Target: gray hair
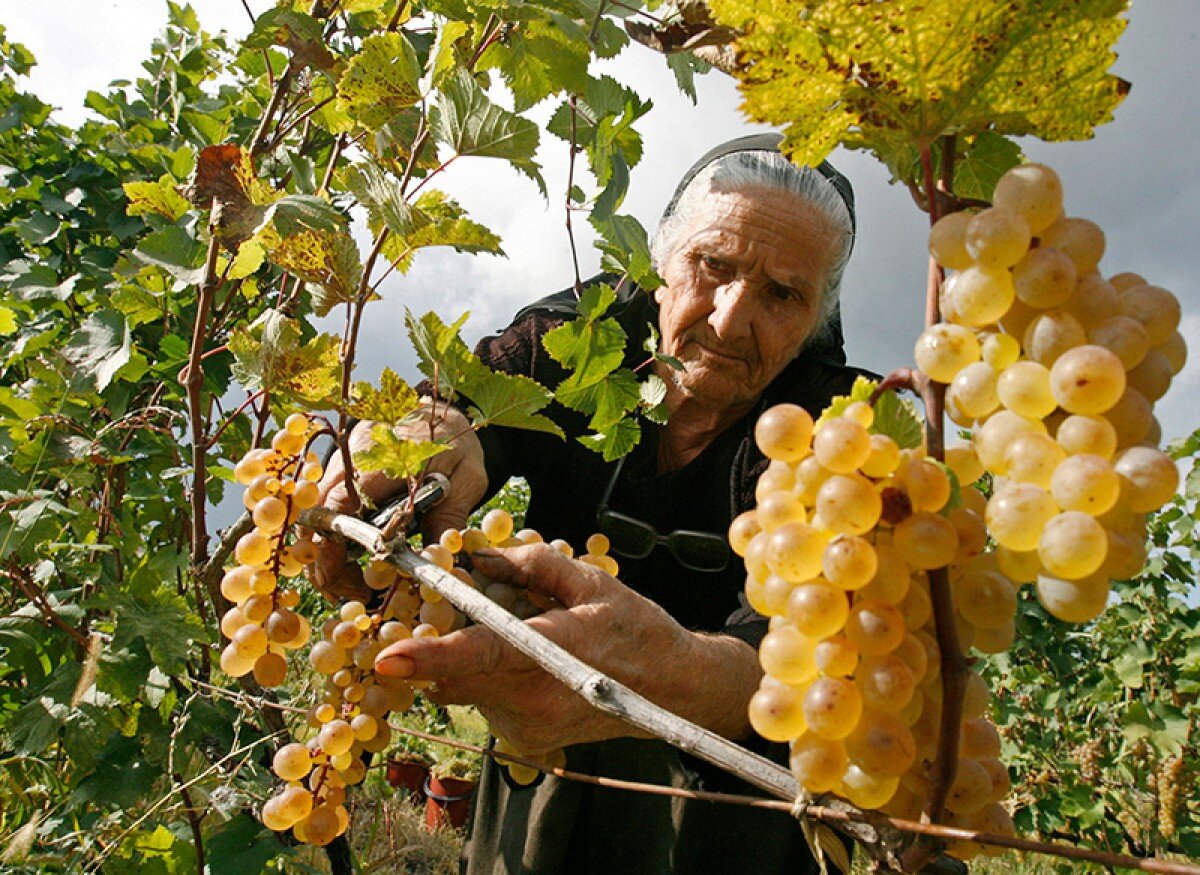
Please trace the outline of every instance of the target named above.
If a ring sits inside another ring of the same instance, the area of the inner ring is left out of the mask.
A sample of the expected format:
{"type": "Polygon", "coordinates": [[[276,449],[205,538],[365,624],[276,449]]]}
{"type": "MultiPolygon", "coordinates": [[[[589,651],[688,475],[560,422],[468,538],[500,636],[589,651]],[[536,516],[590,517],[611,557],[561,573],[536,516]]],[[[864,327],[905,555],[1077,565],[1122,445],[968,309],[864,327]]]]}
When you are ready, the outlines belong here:
{"type": "Polygon", "coordinates": [[[854,223],[845,200],[828,178],[813,167],[796,167],[776,151],[749,150],[727,154],[707,165],[690,181],[669,212],[663,216],[652,237],[650,248],[653,265],[659,271],[679,245],[682,234],[691,226],[709,195],[718,192],[743,192],[748,189],[763,188],[792,195],[798,203],[809,207],[833,226],[840,239],[825,287],[822,291],[819,321],[808,341],[820,335],[828,328],[837,309],[841,284],[854,241],[854,223]]]}

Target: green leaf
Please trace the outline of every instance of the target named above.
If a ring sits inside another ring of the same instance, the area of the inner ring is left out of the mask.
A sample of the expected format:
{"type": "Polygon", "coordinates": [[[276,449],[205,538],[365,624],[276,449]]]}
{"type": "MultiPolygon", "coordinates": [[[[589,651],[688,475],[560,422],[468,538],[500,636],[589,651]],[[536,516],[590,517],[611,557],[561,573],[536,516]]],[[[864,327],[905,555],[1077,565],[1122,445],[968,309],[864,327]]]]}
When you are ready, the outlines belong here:
{"type": "Polygon", "coordinates": [[[284,238],[304,231],[312,231],[334,233],[345,230],[348,224],[346,216],[325,198],[314,195],[291,194],[272,202],[266,209],[261,223],[273,222],[276,229],[284,238]]]}
{"type": "Polygon", "coordinates": [[[428,190],[419,197],[410,212],[408,229],[403,236],[395,236],[387,240],[383,252],[403,273],[411,266],[413,256],[418,249],[436,246],[449,246],[460,252],[487,253],[504,256],[499,237],[482,225],[466,217],[465,212],[456,202],[438,190],[428,190]]]}
{"type": "Polygon", "coordinates": [[[470,25],[464,21],[451,20],[443,22],[438,32],[434,48],[430,53],[428,65],[431,81],[435,87],[439,87],[447,74],[456,67],[456,44],[471,31],[470,25]]]}
{"type": "Polygon", "coordinates": [[[478,69],[498,69],[512,92],[515,112],[523,112],[549,96],[564,91],[581,92],[587,87],[589,58],[586,38],[577,39],[550,21],[529,20],[515,27],[507,38],[494,43],[480,56],[478,69]]]}
{"type": "Polygon", "coordinates": [[[1126,25],[1120,14],[1126,4],[1109,0],[977,0],[965,8],[959,0],[894,0],[885,4],[845,0],[714,0],[708,5],[717,22],[743,33],[736,43],[744,111],[756,121],[786,126],[783,150],[795,163],[815,165],[839,144],[891,156],[911,145],[930,144],[948,134],[1034,135],[1047,140],[1087,139],[1095,126],[1108,120],[1129,86],[1106,72],[1116,57],[1111,48],[1126,25]]]}
{"type": "Polygon", "coordinates": [[[605,461],[614,461],[629,453],[640,439],[641,429],[637,422],[631,418],[620,419],[612,428],[605,432],[581,436],[579,442],[590,449],[601,454],[605,461]]]}
{"type": "Polygon", "coordinates": [[[130,255],[136,261],[145,265],[162,268],[185,285],[199,285],[204,280],[205,246],[184,228],[169,226],[144,237],[138,246],[130,255]]]}
{"type": "Polygon", "coordinates": [[[575,372],[572,376],[580,386],[587,386],[602,379],[622,364],[627,336],[615,319],[592,320],[581,316],[565,322],[545,334],[542,340],[543,346],[556,362],[575,372]]]}
{"type": "Polygon", "coordinates": [[[447,398],[452,397],[474,357],[459,335],[462,326],[470,315],[465,313],[451,325],[446,325],[436,313],[430,311],[418,320],[407,308],[405,320],[410,340],[418,356],[418,367],[425,376],[434,382],[439,394],[447,398]]]}
{"type": "Polygon", "coordinates": [[[206,839],[206,851],[209,871],[223,875],[259,875],[267,869],[267,863],[277,856],[281,849],[278,837],[246,814],[239,814],[206,839]]]}
{"type": "Polygon", "coordinates": [[[338,90],[340,107],[363,126],[376,131],[401,112],[417,103],[420,98],[418,83],[421,73],[421,64],[410,42],[401,32],[389,32],[369,36],[364,40],[360,52],[351,59],[338,84],[338,90]]]}
{"type": "Polygon", "coordinates": [[[347,176],[347,186],[367,209],[372,228],[386,227],[395,235],[403,239],[413,230],[414,220],[412,207],[407,203],[399,182],[373,163],[367,163],[354,167],[347,176]]]}
{"type": "Polygon", "coordinates": [[[36,212],[11,222],[18,236],[30,246],[41,246],[47,244],[57,236],[63,226],[62,220],[48,213],[36,212]]]}
{"type": "Polygon", "coordinates": [[[398,437],[389,425],[380,423],[371,429],[372,445],[369,449],[354,454],[354,465],[362,471],[382,471],[388,478],[405,479],[422,473],[429,459],[450,448],[449,444],[425,441],[413,441],[398,437]]]}
{"type": "Polygon", "coordinates": [[[503,159],[534,180],[544,195],[545,185],[534,157],[539,141],[538,127],[535,123],[506,110],[491,102],[467,71],[459,70],[452,76],[448,77],[438,97],[438,111],[432,126],[434,136],[460,156],[494,157],[503,159]]]}
{"type": "Polygon", "coordinates": [[[655,374],[651,374],[640,384],[639,393],[643,415],[652,422],[661,425],[666,424],[668,413],[665,403],[667,391],[667,384],[655,374]]]}
{"type": "Polygon", "coordinates": [[[92,383],[96,391],[103,391],[109,384],[117,372],[131,359],[132,341],[124,316],[115,310],[100,310],[90,315],[68,341],[63,351],[64,358],[72,365],[77,372],[92,383]]]}
{"type": "Polygon", "coordinates": [[[457,390],[472,402],[472,419],[477,428],[486,425],[504,426],[551,433],[563,438],[562,430],[552,420],[538,413],[553,399],[551,393],[539,383],[525,376],[494,371],[476,360],[469,363],[457,390]]]}
{"type": "Polygon", "coordinates": [[[315,286],[313,301],[315,315],[323,316],[339,304],[351,302],[356,298],[363,270],[357,245],[347,230],[334,232],[307,230],[283,238],[268,245],[268,257],[277,266],[315,286]]]}
{"type": "Polygon", "coordinates": [[[603,254],[602,263],[606,269],[628,274],[635,283],[648,290],[655,289],[663,283],[652,267],[648,241],[645,229],[635,217],[624,215],[614,215],[608,218],[598,217],[593,213],[588,219],[600,236],[595,245],[603,254]]]}
{"type": "Polygon", "coordinates": [[[157,665],[170,676],[185,671],[187,659],[192,655],[194,642],[204,640],[205,631],[194,612],[185,599],[166,587],[137,593],[111,588],[96,595],[97,604],[111,612],[117,621],[111,646],[118,649],[126,647],[141,638],[157,665]]]}
{"type": "Polygon", "coordinates": [[[392,425],[396,425],[409,416],[418,406],[419,400],[416,392],[389,368],[385,368],[380,378],[378,390],[368,382],[356,383],[353,390],[353,401],[346,406],[346,412],[351,416],[364,420],[392,425]]]}
{"type": "Polygon", "coordinates": [[[628,190],[629,182],[629,172],[623,156],[618,152],[612,155],[611,172],[606,186],[597,197],[592,210],[592,215],[602,222],[610,220],[623,201],[628,190]]]}
{"type": "Polygon", "coordinates": [[[157,182],[146,181],[126,182],[122,186],[129,201],[126,211],[130,216],[152,214],[161,215],[173,222],[187,213],[192,205],[178,192],[175,181],[168,174],[164,174],[157,182]]]}
{"type": "Polygon", "coordinates": [[[1011,140],[998,134],[985,131],[971,138],[964,154],[959,157],[954,166],[953,191],[959,197],[991,201],[997,183],[1006,171],[1023,162],[1023,155],[1019,146],[1011,140]]]}
{"type": "Polygon", "coordinates": [[[17,329],[16,313],[10,308],[6,306],[0,305],[0,336],[5,336],[14,333],[17,329]]]}
{"type": "Polygon", "coordinates": [[[555,391],[555,398],[568,407],[591,415],[590,427],[598,431],[606,431],[638,405],[641,399],[641,388],[631,369],[623,368],[608,374],[598,381],[584,383],[578,372],[562,382],[555,391]]]}

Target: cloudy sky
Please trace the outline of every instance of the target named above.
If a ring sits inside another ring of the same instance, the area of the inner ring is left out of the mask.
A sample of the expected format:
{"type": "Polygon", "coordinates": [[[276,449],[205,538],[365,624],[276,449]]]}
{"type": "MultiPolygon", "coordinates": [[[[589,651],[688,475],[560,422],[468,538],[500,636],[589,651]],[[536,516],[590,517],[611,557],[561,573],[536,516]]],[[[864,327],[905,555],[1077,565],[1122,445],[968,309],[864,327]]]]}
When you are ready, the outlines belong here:
{"type": "MultiPolygon", "coordinates": [[[[1184,305],[1183,332],[1194,354],[1157,410],[1166,438],[1184,435],[1200,425],[1200,172],[1195,156],[1200,134],[1200,92],[1193,81],[1200,48],[1200,4],[1194,0],[1134,0],[1114,71],[1133,83],[1133,90],[1110,123],[1089,142],[1064,144],[1024,143],[1029,158],[1051,164],[1063,178],[1068,214],[1097,220],[1109,237],[1102,269],[1107,275],[1132,270],[1177,293],[1184,305]]],[[[471,339],[497,328],[522,304],[568,284],[572,276],[562,206],[566,175],[566,144],[546,134],[540,157],[551,192],[547,204],[531,183],[493,161],[458,162],[442,186],[503,238],[508,260],[426,251],[407,276],[390,279],[365,326],[359,376],[372,379],[386,365],[411,372],[412,358],[398,330],[404,306],[453,316],[469,308],[471,339]]],[[[873,159],[863,154],[839,152],[832,159],[854,182],[859,204],[859,242],[844,284],[843,307],[850,361],[883,373],[911,361],[913,341],[920,330],[925,278],[925,218],[873,159]]],[[[35,3],[1,0],[0,17],[10,39],[25,43],[39,59],[28,86],[59,109],[58,118],[71,123],[84,119],[83,96],[115,79],[136,78],[150,43],[165,20],[165,5],[157,0],[41,0],[35,3]]],[[[660,57],[636,46],[602,68],[653,100],[656,108],[639,124],[647,146],[623,208],[651,228],[681,173],[699,155],[722,140],[758,129],[741,119],[735,85],[718,72],[701,79],[697,106],[679,94],[660,57]]],[[[240,0],[200,0],[194,3],[206,28],[242,35],[250,25],[240,0]]],[[[585,235],[579,247],[585,272],[598,264],[585,235]]],[[[250,0],[255,13],[271,6],[269,2],[250,0]]]]}

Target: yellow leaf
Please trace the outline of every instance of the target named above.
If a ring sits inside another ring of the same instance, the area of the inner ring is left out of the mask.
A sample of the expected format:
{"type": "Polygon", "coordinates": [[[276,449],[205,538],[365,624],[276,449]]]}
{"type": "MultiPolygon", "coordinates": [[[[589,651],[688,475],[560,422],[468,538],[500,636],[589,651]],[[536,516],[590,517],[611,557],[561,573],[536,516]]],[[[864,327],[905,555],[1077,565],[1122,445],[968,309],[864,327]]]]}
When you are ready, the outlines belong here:
{"type": "Polygon", "coordinates": [[[360,382],[355,385],[353,391],[354,400],[346,406],[346,413],[359,419],[395,425],[407,417],[417,408],[419,399],[416,392],[389,368],[385,368],[380,378],[378,390],[368,382],[360,382]]]}
{"type": "Polygon", "coordinates": [[[341,107],[358,122],[372,130],[380,128],[400,112],[416,103],[420,98],[418,83],[421,72],[421,66],[413,47],[402,33],[390,32],[371,36],[364,40],[362,48],[350,61],[338,84],[338,90],[341,107]]]}
{"type": "Polygon", "coordinates": [[[178,192],[174,180],[168,175],[164,174],[157,182],[141,181],[123,183],[123,188],[128,199],[127,214],[132,216],[151,214],[161,215],[172,221],[179,219],[190,209],[190,203],[178,192]]]}
{"type": "Polygon", "coordinates": [[[353,300],[362,277],[362,267],[357,246],[348,231],[326,231],[306,230],[283,238],[270,234],[262,235],[271,261],[284,270],[317,287],[314,296],[314,310],[319,317],[327,314],[335,305],[353,300]]]}

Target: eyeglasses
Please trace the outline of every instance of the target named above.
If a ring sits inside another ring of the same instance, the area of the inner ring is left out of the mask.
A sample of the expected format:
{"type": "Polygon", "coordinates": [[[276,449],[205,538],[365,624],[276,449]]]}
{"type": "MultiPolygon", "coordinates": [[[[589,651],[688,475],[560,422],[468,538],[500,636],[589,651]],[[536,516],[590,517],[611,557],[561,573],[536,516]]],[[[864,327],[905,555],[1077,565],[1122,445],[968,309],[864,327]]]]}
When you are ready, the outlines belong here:
{"type": "Polygon", "coordinates": [[[609,508],[608,503],[625,461],[623,457],[616,466],[599,504],[596,515],[597,524],[601,532],[609,538],[611,550],[621,556],[637,559],[647,558],[657,545],[666,545],[678,563],[689,570],[712,573],[723,571],[728,566],[730,549],[724,536],[695,530],[676,530],[663,536],[650,524],[609,508]]]}

